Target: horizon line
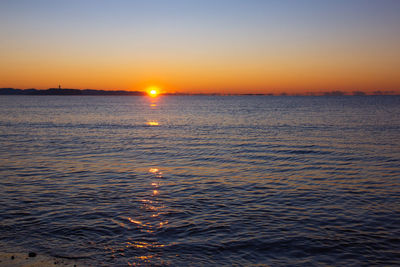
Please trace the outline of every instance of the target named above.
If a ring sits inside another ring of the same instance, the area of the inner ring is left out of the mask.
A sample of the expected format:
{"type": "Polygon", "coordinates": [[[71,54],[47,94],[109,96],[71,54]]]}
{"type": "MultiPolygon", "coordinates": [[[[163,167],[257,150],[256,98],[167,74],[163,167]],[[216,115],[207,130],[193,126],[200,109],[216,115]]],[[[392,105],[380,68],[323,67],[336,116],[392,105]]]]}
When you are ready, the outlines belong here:
{"type": "MultiPolygon", "coordinates": [[[[62,87],[42,89],[32,88],[27,88],[23,89],[10,87],[2,87],[0,90],[0,95],[50,95],[54,94],[65,95],[86,95],[108,95],[140,95],[144,96],[149,94],[145,91],[135,90],[109,89],[92,89],[88,88],[84,89],[70,88],[60,88],[62,87]]],[[[348,91],[338,90],[322,90],[320,91],[306,91],[302,93],[288,93],[283,91],[278,93],[267,92],[263,93],[221,93],[217,92],[201,93],[179,92],[171,92],[159,93],[159,95],[215,95],[228,96],[241,95],[278,96],[365,96],[372,95],[370,96],[379,95],[400,95],[400,92],[396,90],[378,90],[366,92],[359,90],[348,91]]]]}

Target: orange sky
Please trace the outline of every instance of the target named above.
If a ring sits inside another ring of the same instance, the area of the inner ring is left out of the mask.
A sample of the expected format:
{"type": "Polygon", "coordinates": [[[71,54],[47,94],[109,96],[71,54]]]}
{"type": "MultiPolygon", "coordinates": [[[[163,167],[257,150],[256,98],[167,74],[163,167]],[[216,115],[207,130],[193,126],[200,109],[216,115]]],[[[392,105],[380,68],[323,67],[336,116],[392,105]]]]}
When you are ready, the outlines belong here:
{"type": "Polygon", "coordinates": [[[73,1],[69,4],[46,1],[35,3],[13,1],[0,4],[0,32],[2,36],[0,70],[0,87],[29,88],[43,89],[60,85],[64,88],[83,88],[118,90],[144,90],[151,85],[159,86],[165,92],[212,93],[300,93],[338,90],[371,92],[379,90],[400,92],[400,20],[397,12],[400,8],[398,2],[385,0],[368,3],[364,1],[339,1],[335,4],[324,1],[310,1],[297,4],[287,1],[271,4],[255,1],[246,3],[235,1],[188,3],[173,0],[168,5],[160,1],[152,1],[146,4],[134,1],[99,2],[95,9],[89,1],[73,1]]]}

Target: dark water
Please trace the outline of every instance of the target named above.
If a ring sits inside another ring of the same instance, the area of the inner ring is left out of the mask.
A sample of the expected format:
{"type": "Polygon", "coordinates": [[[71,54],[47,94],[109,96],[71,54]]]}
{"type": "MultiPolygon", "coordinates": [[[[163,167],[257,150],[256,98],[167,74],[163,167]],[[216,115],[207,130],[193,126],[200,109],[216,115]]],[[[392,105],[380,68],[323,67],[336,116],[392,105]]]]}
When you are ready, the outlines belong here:
{"type": "Polygon", "coordinates": [[[322,265],[348,266],[400,264],[400,97],[355,97],[173,96],[150,99],[146,97],[0,96],[0,248],[5,251],[18,249],[56,256],[77,258],[92,266],[165,265],[177,266],[322,265]]]}

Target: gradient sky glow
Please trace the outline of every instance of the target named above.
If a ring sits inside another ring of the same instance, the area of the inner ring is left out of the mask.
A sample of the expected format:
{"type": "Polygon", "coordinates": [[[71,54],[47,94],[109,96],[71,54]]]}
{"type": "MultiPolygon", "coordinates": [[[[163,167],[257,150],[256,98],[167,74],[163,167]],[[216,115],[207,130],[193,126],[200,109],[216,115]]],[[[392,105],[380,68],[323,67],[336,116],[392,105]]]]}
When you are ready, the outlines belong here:
{"type": "Polygon", "coordinates": [[[400,0],[394,0],[215,0],[147,1],[59,0],[2,0],[0,4],[0,87],[31,88],[42,88],[57,87],[59,83],[66,88],[77,88],[143,90],[152,84],[170,92],[269,93],[287,92],[291,93],[314,92],[335,90],[372,92],[378,90],[393,90],[400,93],[400,0]]]}

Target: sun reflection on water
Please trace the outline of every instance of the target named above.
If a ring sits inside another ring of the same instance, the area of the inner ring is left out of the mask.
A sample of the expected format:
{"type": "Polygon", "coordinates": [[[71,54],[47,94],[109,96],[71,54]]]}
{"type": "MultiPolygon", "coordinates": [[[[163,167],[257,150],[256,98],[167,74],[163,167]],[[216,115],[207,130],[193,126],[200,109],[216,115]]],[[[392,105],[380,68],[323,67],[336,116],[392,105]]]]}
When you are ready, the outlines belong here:
{"type": "MultiPolygon", "coordinates": [[[[140,209],[144,212],[134,217],[126,217],[127,221],[129,221],[134,228],[133,229],[140,232],[153,234],[160,229],[165,227],[169,222],[165,217],[165,205],[163,205],[160,199],[160,192],[162,188],[161,178],[163,178],[162,173],[158,167],[152,167],[147,170],[147,176],[149,179],[147,195],[146,194],[139,200],[141,204],[140,209]]],[[[154,254],[148,255],[149,250],[166,246],[157,242],[149,242],[141,240],[134,240],[130,239],[124,243],[125,249],[135,249],[139,254],[131,259],[130,266],[145,265],[150,263],[150,259],[158,256],[154,254]],[[145,255],[139,255],[143,253],[145,255]]]]}
{"type": "Polygon", "coordinates": [[[128,217],[128,220],[132,223],[139,225],[143,225],[143,223],[137,220],[131,219],[133,218],[128,217]]]}
{"type": "Polygon", "coordinates": [[[149,242],[137,241],[134,241],[130,242],[126,242],[127,245],[125,246],[128,248],[130,247],[139,248],[158,247],[164,247],[164,245],[156,243],[157,242],[149,242]]]}
{"type": "Polygon", "coordinates": [[[149,126],[159,126],[159,123],[156,121],[148,121],[146,124],[149,126]]]}
{"type": "MultiPolygon", "coordinates": [[[[149,262],[149,260],[155,257],[155,255],[144,255],[142,256],[135,256],[134,259],[139,261],[142,262],[146,263],[146,267],[149,262]]],[[[142,265],[136,262],[129,263],[128,261],[128,266],[138,266],[142,265]]]]}

